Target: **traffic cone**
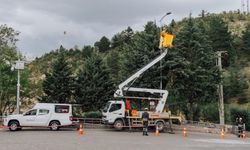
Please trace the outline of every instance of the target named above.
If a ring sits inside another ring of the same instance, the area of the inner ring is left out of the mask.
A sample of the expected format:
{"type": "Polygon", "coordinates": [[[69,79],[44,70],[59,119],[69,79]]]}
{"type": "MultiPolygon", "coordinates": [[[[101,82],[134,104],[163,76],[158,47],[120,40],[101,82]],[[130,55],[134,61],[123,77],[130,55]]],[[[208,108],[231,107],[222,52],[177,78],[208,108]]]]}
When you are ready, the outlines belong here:
{"type": "Polygon", "coordinates": [[[79,130],[79,134],[82,135],[83,135],[84,131],[83,130],[83,124],[80,124],[79,130]]]}
{"type": "Polygon", "coordinates": [[[245,139],[246,139],[246,132],[244,130],[242,133],[242,138],[245,139]]]}
{"type": "Polygon", "coordinates": [[[220,138],[224,138],[225,136],[224,129],[221,129],[220,136],[220,138]]]}
{"type": "Polygon", "coordinates": [[[156,126],[155,136],[159,136],[160,135],[158,126],[156,126]]]}
{"type": "Polygon", "coordinates": [[[187,132],[186,128],[183,128],[183,137],[187,137],[187,132]]]}

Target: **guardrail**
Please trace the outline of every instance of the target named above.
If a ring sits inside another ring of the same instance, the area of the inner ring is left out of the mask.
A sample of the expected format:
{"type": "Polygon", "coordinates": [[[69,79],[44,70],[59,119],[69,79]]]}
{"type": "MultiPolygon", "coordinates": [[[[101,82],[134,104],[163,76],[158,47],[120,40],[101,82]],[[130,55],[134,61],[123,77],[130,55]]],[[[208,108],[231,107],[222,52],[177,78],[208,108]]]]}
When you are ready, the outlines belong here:
{"type": "Polygon", "coordinates": [[[76,119],[80,122],[83,123],[96,124],[102,124],[102,119],[98,118],[73,118],[76,119]]]}
{"type": "Polygon", "coordinates": [[[181,123],[184,125],[186,124],[187,125],[196,126],[203,127],[214,128],[218,128],[223,127],[219,124],[218,124],[210,122],[203,122],[188,120],[185,121],[181,123]]]}

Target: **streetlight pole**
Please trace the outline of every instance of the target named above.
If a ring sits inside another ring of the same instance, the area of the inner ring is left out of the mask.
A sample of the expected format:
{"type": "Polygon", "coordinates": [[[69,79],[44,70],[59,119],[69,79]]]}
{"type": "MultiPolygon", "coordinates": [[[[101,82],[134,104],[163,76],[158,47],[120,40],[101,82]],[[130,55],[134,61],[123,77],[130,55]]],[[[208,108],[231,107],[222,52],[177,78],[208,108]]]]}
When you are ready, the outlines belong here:
{"type": "Polygon", "coordinates": [[[17,89],[16,104],[16,114],[19,114],[20,112],[20,70],[24,69],[24,61],[21,61],[19,60],[15,62],[15,66],[14,67],[17,71],[17,89]]]}
{"type": "MultiPolygon", "coordinates": [[[[218,86],[219,100],[219,111],[220,125],[225,125],[224,109],[224,101],[223,90],[223,86],[221,82],[220,82],[218,86]]],[[[222,71],[222,67],[221,54],[224,53],[228,53],[225,51],[218,51],[216,52],[217,58],[217,63],[216,63],[219,68],[220,74],[222,71]]]]}
{"type": "MultiPolygon", "coordinates": [[[[162,29],[162,21],[166,16],[171,14],[173,12],[168,12],[163,16],[162,17],[159,21],[160,23],[160,34],[161,34],[162,30],[161,27],[162,29]]],[[[161,67],[160,76],[160,89],[162,89],[162,59],[160,62],[160,69],[161,67]]],[[[162,54],[162,50],[161,48],[161,52],[162,54]]],[[[161,36],[161,35],[160,35],[160,36],[161,36]]]]}

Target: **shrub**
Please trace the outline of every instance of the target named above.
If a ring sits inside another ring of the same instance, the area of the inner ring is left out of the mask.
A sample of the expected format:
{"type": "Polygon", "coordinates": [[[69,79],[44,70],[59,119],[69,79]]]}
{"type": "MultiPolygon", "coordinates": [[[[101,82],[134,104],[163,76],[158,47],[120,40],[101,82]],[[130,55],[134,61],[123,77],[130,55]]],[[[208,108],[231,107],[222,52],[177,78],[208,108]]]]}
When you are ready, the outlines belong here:
{"type": "Polygon", "coordinates": [[[102,113],[98,111],[90,111],[92,112],[88,112],[84,113],[84,116],[82,117],[87,118],[102,118],[102,113]]]}
{"type": "Polygon", "coordinates": [[[204,106],[203,106],[201,114],[202,114],[202,119],[203,117],[204,121],[210,121],[215,123],[219,122],[219,115],[218,104],[216,103],[211,103],[206,105],[204,106]]]}

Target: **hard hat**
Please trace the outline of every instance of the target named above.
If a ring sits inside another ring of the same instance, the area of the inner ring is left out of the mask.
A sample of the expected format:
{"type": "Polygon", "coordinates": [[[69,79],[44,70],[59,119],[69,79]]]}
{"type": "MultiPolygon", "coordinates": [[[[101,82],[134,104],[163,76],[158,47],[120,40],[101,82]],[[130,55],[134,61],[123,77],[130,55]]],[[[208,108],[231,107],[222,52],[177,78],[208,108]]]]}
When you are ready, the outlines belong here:
{"type": "Polygon", "coordinates": [[[148,108],[143,109],[146,110],[148,110],[148,108]]]}

